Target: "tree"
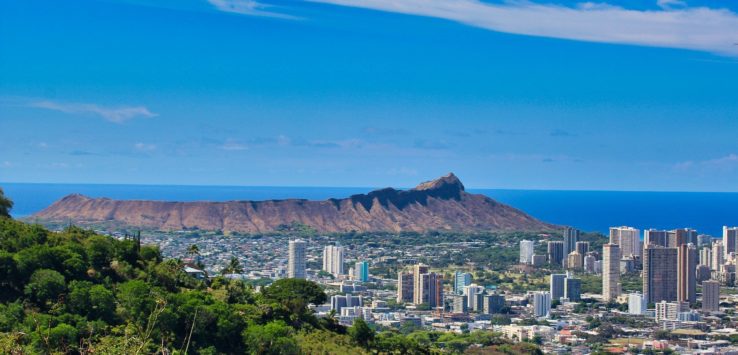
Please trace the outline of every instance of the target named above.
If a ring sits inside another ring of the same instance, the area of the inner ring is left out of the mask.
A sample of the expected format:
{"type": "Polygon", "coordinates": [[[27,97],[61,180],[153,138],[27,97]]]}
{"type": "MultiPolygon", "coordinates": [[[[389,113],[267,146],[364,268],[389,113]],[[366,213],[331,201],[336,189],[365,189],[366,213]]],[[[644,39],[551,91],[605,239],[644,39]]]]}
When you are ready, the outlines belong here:
{"type": "Polygon", "coordinates": [[[25,293],[35,302],[40,306],[46,306],[47,303],[56,301],[66,288],[64,276],[57,271],[46,269],[41,269],[34,272],[25,288],[25,293]]]}
{"type": "Polygon", "coordinates": [[[13,201],[6,197],[1,187],[0,189],[0,217],[10,218],[10,210],[12,209],[13,205],[13,201]]]}
{"type": "Polygon", "coordinates": [[[200,255],[200,251],[198,246],[196,245],[198,244],[193,244],[189,246],[186,253],[192,256],[198,256],[200,255]]]}
{"type": "Polygon", "coordinates": [[[263,325],[251,325],[244,331],[243,336],[245,342],[251,354],[295,354],[299,353],[299,349],[294,339],[290,337],[292,333],[292,329],[287,324],[282,321],[273,321],[263,325]]]}
{"type": "Polygon", "coordinates": [[[262,291],[263,296],[268,300],[272,300],[281,303],[287,303],[291,301],[299,300],[303,302],[306,307],[309,304],[322,304],[327,300],[327,296],[320,287],[314,282],[301,279],[289,278],[291,279],[282,279],[278,280],[262,291]]]}
{"type": "Polygon", "coordinates": [[[244,272],[244,270],[239,261],[237,257],[231,257],[231,258],[227,266],[221,270],[222,275],[223,274],[240,274],[244,272]]]}
{"type": "Polygon", "coordinates": [[[368,348],[374,339],[375,333],[362,318],[358,318],[354,320],[353,325],[348,329],[348,333],[355,343],[363,347],[368,348]]]}

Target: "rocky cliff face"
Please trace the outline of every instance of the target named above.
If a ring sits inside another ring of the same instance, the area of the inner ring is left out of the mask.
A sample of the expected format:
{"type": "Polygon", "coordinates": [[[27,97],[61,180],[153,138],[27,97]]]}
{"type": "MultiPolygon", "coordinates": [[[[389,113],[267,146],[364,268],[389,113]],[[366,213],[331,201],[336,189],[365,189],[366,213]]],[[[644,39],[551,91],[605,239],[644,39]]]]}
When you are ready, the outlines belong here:
{"type": "Polygon", "coordinates": [[[534,231],[553,230],[555,226],[540,221],[516,209],[482,195],[466,193],[461,182],[453,173],[435,180],[423,183],[410,190],[382,189],[342,199],[331,199],[323,201],[312,201],[297,199],[258,201],[198,202],[169,202],[157,201],[113,200],[105,198],[91,198],[77,194],[67,196],[33,216],[49,222],[102,223],[109,222],[130,226],[163,230],[202,229],[253,233],[274,231],[282,225],[297,222],[307,225],[321,232],[378,231],[410,231],[423,232],[433,230],[462,231],[534,231]]]}

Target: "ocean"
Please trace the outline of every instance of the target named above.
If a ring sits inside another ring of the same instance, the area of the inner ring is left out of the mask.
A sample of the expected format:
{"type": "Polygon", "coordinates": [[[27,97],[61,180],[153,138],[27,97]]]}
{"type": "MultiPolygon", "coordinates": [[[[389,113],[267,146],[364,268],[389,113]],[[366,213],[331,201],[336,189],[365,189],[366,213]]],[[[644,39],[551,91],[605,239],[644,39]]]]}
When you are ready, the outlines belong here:
{"type": "MultiPolygon", "coordinates": [[[[722,236],[722,225],[738,225],[738,193],[584,191],[481,189],[467,189],[472,193],[479,193],[515,207],[547,222],[564,225],[570,225],[585,231],[607,232],[609,227],[626,225],[641,229],[653,228],[668,229],[689,227],[716,237],[722,236]]],[[[319,200],[344,197],[373,190],[373,188],[329,187],[272,187],[140,185],[66,184],[46,184],[0,183],[5,192],[15,203],[12,213],[16,218],[29,216],[68,194],[79,193],[92,197],[108,197],[114,199],[134,199],[184,201],[197,201],[258,200],[296,198],[319,200]]]]}

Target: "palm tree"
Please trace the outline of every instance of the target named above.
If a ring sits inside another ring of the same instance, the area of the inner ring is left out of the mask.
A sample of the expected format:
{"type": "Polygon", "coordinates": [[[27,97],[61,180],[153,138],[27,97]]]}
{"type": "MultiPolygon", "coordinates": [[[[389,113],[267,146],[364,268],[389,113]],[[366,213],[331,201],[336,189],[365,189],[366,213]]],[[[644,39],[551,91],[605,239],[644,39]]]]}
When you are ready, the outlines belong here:
{"type": "Polygon", "coordinates": [[[239,261],[237,257],[232,257],[230,260],[229,264],[220,272],[223,274],[240,274],[244,272],[244,270],[239,261]]]}
{"type": "Polygon", "coordinates": [[[195,256],[195,255],[199,256],[200,255],[200,251],[198,246],[195,244],[193,244],[189,246],[187,250],[187,254],[195,256]]]}
{"type": "Polygon", "coordinates": [[[3,190],[0,187],[0,217],[3,217],[10,218],[10,211],[13,207],[13,203],[9,198],[5,197],[3,190]]]}

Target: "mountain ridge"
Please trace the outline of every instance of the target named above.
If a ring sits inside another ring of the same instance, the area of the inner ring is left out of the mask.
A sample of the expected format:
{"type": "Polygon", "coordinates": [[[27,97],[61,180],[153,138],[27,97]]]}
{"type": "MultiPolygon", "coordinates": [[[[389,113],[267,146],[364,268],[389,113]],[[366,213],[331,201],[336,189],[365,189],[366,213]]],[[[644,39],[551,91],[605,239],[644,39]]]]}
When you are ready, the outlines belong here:
{"type": "Polygon", "coordinates": [[[325,233],[336,232],[393,232],[408,231],[423,232],[438,230],[471,232],[486,231],[544,231],[560,228],[554,225],[542,222],[521,211],[482,195],[467,193],[462,182],[452,172],[439,178],[424,182],[409,190],[398,190],[390,187],[342,198],[334,198],[318,201],[302,199],[291,199],[252,201],[225,201],[221,202],[201,201],[188,202],[137,200],[114,200],[107,198],[93,198],[78,194],[67,195],[31,217],[50,222],[70,221],[80,224],[111,222],[127,226],[164,230],[181,230],[186,229],[219,230],[248,233],[259,233],[275,231],[283,225],[298,222],[325,233]]]}

